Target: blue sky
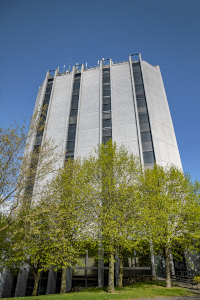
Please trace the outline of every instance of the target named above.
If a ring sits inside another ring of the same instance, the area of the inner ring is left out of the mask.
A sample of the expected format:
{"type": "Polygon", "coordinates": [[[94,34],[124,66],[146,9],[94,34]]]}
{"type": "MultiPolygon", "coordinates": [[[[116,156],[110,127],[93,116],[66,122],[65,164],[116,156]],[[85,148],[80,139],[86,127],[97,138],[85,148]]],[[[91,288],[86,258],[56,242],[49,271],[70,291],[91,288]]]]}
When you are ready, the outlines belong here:
{"type": "Polygon", "coordinates": [[[172,117],[184,171],[191,173],[192,178],[200,180],[200,97],[199,93],[200,75],[200,0],[104,0],[17,0],[0,0],[0,126],[9,126],[14,118],[20,123],[23,118],[32,114],[39,85],[43,82],[47,71],[58,67],[62,70],[64,65],[68,66],[71,57],[71,64],[88,62],[88,66],[95,66],[98,60],[103,58],[111,58],[115,61],[128,60],[128,54],[141,52],[143,59],[154,65],[159,64],[162,74],[172,117]]]}

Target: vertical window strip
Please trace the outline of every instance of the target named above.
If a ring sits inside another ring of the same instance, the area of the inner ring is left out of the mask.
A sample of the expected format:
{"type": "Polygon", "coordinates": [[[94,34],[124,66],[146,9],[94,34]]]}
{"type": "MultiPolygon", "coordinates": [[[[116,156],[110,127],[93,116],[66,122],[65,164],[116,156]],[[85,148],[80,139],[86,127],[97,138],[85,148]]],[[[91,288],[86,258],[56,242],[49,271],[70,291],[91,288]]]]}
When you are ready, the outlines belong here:
{"type": "Polygon", "coordinates": [[[42,140],[44,131],[44,127],[48,110],[49,104],[52,88],[54,78],[53,78],[48,79],[45,95],[43,102],[41,114],[40,115],[39,124],[36,136],[35,144],[33,149],[31,161],[30,166],[30,170],[25,190],[25,201],[30,201],[33,191],[38,161],[39,159],[40,147],[42,143],[42,140]]]}
{"type": "Polygon", "coordinates": [[[102,89],[103,93],[102,98],[103,98],[102,105],[102,142],[105,143],[110,139],[112,138],[112,129],[111,110],[111,95],[110,76],[110,67],[106,67],[103,67],[102,74],[102,89]]]}
{"type": "Polygon", "coordinates": [[[73,89],[71,103],[70,113],[69,120],[68,133],[66,151],[66,160],[69,159],[69,158],[74,159],[74,153],[75,143],[76,133],[77,121],[78,109],[79,97],[80,87],[81,77],[81,73],[76,73],[74,77],[73,89]]]}
{"type": "Polygon", "coordinates": [[[139,62],[132,63],[133,74],[134,78],[136,97],[136,99],[138,110],[138,116],[140,128],[140,132],[142,147],[143,152],[144,166],[147,167],[153,167],[155,160],[155,156],[154,152],[153,145],[151,130],[149,120],[148,107],[147,109],[146,98],[142,74],[140,62],[139,62]]]}

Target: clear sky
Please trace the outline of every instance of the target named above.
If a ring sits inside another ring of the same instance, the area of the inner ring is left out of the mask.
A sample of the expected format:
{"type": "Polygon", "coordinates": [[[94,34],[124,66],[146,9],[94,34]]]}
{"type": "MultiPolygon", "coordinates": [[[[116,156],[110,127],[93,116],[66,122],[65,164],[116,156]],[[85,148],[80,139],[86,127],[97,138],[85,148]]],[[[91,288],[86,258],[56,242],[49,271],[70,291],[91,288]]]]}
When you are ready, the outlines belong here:
{"type": "Polygon", "coordinates": [[[20,123],[23,118],[32,114],[38,89],[45,77],[47,71],[59,67],[63,71],[63,64],[67,67],[71,57],[71,65],[78,63],[88,63],[88,67],[96,65],[98,60],[105,58],[112,58],[114,62],[122,60],[128,60],[128,55],[140,52],[143,59],[153,65],[159,64],[162,73],[184,171],[191,173],[192,178],[200,180],[200,97],[199,93],[200,79],[200,0],[79,0],[0,0],[0,121],[0,126],[9,126],[14,118],[20,123]]]}

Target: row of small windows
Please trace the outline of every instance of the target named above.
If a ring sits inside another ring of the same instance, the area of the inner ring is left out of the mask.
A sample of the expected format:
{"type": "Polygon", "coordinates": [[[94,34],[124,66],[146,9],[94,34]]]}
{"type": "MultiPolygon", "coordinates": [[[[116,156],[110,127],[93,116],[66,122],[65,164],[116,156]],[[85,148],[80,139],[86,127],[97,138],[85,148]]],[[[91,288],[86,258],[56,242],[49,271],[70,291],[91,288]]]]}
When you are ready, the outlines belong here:
{"type": "Polygon", "coordinates": [[[74,159],[74,152],[75,144],[76,132],[77,116],[78,112],[79,94],[80,87],[81,73],[77,73],[74,77],[73,90],[71,102],[70,116],[69,119],[68,135],[67,142],[67,146],[66,151],[67,149],[66,158],[67,159],[69,158],[74,159]]]}
{"type": "Polygon", "coordinates": [[[108,67],[104,68],[103,69],[103,77],[102,75],[103,82],[103,95],[102,112],[103,110],[102,117],[102,142],[105,143],[110,139],[112,138],[112,130],[111,111],[111,99],[110,80],[110,68],[108,67]]]}
{"type": "Polygon", "coordinates": [[[139,62],[133,64],[132,63],[135,86],[136,97],[138,110],[138,114],[140,129],[141,140],[142,144],[143,156],[145,166],[152,167],[155,161],[153,148],[151,132],[150,128],[149,119],[146,103],[146,99],[145,95],[143,82],[140,64],[139,62]]]}

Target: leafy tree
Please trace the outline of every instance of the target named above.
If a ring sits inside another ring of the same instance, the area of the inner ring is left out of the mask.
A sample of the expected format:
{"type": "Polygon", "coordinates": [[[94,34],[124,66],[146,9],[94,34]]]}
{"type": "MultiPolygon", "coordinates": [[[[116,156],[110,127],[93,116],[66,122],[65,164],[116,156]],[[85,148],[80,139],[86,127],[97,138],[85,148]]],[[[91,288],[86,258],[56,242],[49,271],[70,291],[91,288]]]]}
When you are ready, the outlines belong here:
{"type": "Polygon", "coordinates": [[[184,175],[182,171],[173,166],[165,167],[156,165],[152,170],[148,169],[141,175],[140,180],[141,184],[140,189],[140,200],[138,204],[138,207],[140,211],[140,227],[147,239],[153,243],[154,247],[154,252],[163,252],[165,260],[166,276],[167,288],[171,288],[170,269],[170,252],[176,257],[178,256],[178,252],[182,252],[184,250],[191,250],[197,248],[200,235],[199,223],[200,219],[200,186],[198,182],[192,183],[190,177],[184,175]]]}
{"type": "Polygon", "coordinates": [[[94,239],[98,236],[99,242],[104,252],[104,260],[109,260],[109,274],[108,293],[114,293],[114,270],[115,254],[122,258],[122,254],[125,249],[133,249],[139,242],[139,237],[136,239],[137,232],[136,227],[136,222],[133,221],[134,217],[134,204],[138,182],[138,175],[140,172],[140,166],[138,158],[129,153],[123,146],[118,148],[117,145],[110,140],[105,144],[99,145],[95,154],[84,160],[83,166],[88,174],[90,174],[90,178],[88,178],[88,183],[90,191],[88,199],[94,205],[88,205],[91,210],[90,216],[93,216],[94,221],[92,225],[94,227],[91,231],[94,235],[94,239]]]}

